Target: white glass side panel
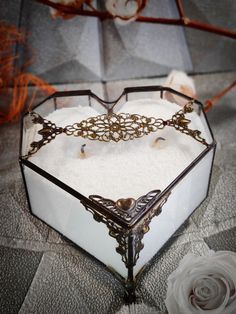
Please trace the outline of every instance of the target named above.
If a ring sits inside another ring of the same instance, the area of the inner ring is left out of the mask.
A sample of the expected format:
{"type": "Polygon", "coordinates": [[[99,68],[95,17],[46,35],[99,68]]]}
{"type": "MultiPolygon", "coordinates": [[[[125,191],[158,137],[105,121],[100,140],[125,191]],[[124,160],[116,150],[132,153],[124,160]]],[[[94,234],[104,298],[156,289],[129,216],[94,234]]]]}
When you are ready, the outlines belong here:
{"type": "Polygon", "coordinates": [[[57,230],[78,245],[104,263],[105,265],[110,266],[123,277],[127,278],[127,270],[121,259],[121,255],[116,252],[117,243],[116,240],[109,235],[107,226],[103,223],[99,223],[95,221],[91,213],[86,210],[79,200],[27,167],[24,167],[24,171],[29,195],[32,211],[35,215],[57,230]]]}
{"type": "Polygon", "coordinates": [[[213,154],[213,148],[173,189],[169,197],[167,202],[163,207],[162,213],[158,216],[152,219],[150,225],[150,229],[145,235],[143,239],[144,249],[140,252],[140,256],[134,269],[135,276],[139,271],[161,248],[165,243],[182,224],[195,209],[196,209],[206,196],[208,188],[208,185],[212,162],[213,154]]]}

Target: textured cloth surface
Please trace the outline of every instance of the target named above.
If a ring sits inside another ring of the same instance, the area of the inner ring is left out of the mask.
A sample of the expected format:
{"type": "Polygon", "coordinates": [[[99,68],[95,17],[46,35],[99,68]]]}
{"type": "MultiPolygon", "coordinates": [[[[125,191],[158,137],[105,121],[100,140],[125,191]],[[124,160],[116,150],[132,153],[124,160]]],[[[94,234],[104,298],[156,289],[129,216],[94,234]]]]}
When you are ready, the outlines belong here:
{"type": "MultiPolygon", "coordinates": [[[[137,292],[141,303],[129,309],[123,305],[123,288],[119,281],[99,263],[29,213],[27,202],[18,162],[18,149],[20,134],[20,128],[19,123],[0,126],[0,281],[1,285],[0,306],[0,313],[104,313],[129,313],[166,313],[164,302],[166,291],[166,281],[168,276],[177,266],[181,258],[188,252],[203,254],[211,249],[218,250],[231,250],[236,251],[235,237],[236,219],[236,201],[235,196],[236,176],[236,145],[235,141],[236,123],[236,108],[235,104],[236,90],[226,96],[208,115],[215,137],[218,143],[209,196],[206,200],[176,233],[161,251],[152,260],[137,282],[137,292]]],[[[113,82],[108,84],[86,84],[75,86],[58,86],[62,89],[75,89],[90,88],[101,96],[108,95],[110,99],[114,99],[125,86],[162,84],[163,79],[154,78],[143,80],[113,82]]],[[[195,80],[200,100],[204,100],[231,83],[234,79],[236,73],[222,73],[216,74],[196,76],[195,80]]]]}

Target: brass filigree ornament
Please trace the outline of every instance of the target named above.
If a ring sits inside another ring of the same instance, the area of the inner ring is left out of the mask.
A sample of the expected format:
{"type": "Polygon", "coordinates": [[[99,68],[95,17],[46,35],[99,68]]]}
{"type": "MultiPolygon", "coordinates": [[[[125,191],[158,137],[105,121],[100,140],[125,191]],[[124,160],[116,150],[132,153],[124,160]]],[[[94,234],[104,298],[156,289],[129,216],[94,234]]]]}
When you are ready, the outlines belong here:
{"type": "Polygon", "coordinates": [[[88,197],[94,202],[101,206],[107,207],[106,208],[110,211],[108,212],[113,212],[115,215],[119,217],[127,223],[131,223],[136,216],[140,213],[148,206],[151,207],[155,201],[157,196],[158,196],[161,191],[159,190],[154,190],[143,196],[142,196],[136,200],[132,198],[124,199],[120,199],[116,201],[118,202],[112,201],[114,200],[104,198],[98,195],[92,195],[88,197]]]}
{"type": "Polygon", "coordinates": [[[116,202],[112,200],[104,198],[100,196],[94,195],[89,196],[89,198],[92,202],[91,204],[81,201],[87,210],[92,213],[95,221],[104,223],[108,227],[110,236],[116,239],[118,245],[116,248],[117,253],[121,255],[123,261],[128,269],[136,265],[140,252],[144,247],[142,240],[144,236],[149,230],[149,225],[152,219],[160,214],[163,206],[167,201],[168,197],[170,196],[170,192],[166,194],[158,200],[159,194],[162,192],[159,190],[154,190],[136,200],[131,198],[125,199],[121,199],[116,202]],[[95,209],[95,208],[92,204],[98,205],[108,211],[113,213],[120,218],[121,221],[126,224],[126,227],[122,227],[122,225],[115,222],[112,218],[108,218],[106,214],[103,214],[95,209]],[[131,228],[127,228],[127,224],[135,224],[135,227],[131,228]],[[139,221],[140,217],[143,213],[145,209],[146,215],[139,221]],[[129,254],[129,250],[132,250],[132,255],[129,254]]]}
{"type": "Polygon", "coordinates": [[[91,140],[96,140],[104,142],[114,141],[115,142],[132,140],[136,138],[140,138],[151,133],[162,129],[166,126],[173,127],[180,132],[190,136],[199,142],[206,146],[209,146],[205,139],[201,137],[201,132],[198,130],[193,130],[188,127],[191,120],[187,119],[185,115],[193,111],[193,101],[189,101],[183,108],[173,115],[171,119],[165,120],[158,118],[142,116],[138,114],[121,113],[117,114],[113,113],[109,113],[89,118],[80,122],[69,125],[63,128],[57,126],[52,122],[45,119],[35,112],[29,113],[33,117],[32,122],[35,124],[42,124],[42,128],[37,133],[42,136],[41,140],[32,142],[27,157],[35,153],[43,146],[49,143],[58,135],[63,133],[69,136],[73,136],[85,138],[91,140]]]}

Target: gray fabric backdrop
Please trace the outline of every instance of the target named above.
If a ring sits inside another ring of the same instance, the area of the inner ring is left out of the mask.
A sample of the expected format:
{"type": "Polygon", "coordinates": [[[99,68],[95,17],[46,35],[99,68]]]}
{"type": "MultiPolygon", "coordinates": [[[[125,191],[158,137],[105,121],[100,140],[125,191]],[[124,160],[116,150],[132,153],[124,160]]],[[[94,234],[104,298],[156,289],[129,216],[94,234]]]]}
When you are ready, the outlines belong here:
{"type": "MultiPolygon", "coordinates": [[[[96,18],[79,16],[67,21],[60,19],[52,20],[48,7],[35,1],[17,0],[0,0],[0,20],[4,20],[19,26],[29,33],[28,44],[35,52],[35,61],[29,69],[33,73],[38,75],[52,83],[72,83],[94,81],[101,81],[165,75],[173,68],[181,69],[193,73],[203,73],[236,69],[236,60],[235,56],[236,42],[232,39],[192,29],[185,29],[175,26],[134,23],[124,26],[118,26],[112,21],[101,22],[96,18]]],[[[183,2],[188,16],[206,23],[211,23],[227,28],[236,29],[236,21],[235,17],[236,5],[235,0],[217,1],[212,0],[206,1],[189,0],[183,2]]],[[[149,0],[147,6],[142,14],[160,17],[177,18],[178,12],[174,0],[149,0]]],[[[22,64],[28,58],[26,50],[21,51],[22,64]]]]}
{"type": "MultiPolygon", "coordinates": [[[[236,70],[235,41],[196,30],[187,30],[169,26],[132,24],[122,28],[109,21],[101,22],[94,18],[77,17],[70,21],[57,20],[52,22],[48,8],[33,1],[19,0],[0,0],[0,18],[25,28],[30,34],[28,42],[36,53],[35,61],[29,70],[53,83],[65,83],[56,87],[60,89],[91,89],[101,97],[113,99],[118,96],[124,87],[129,86],[162,84],[165,79],[156,77],[167,73],[173,68],[181,68],[193,73],[220,72],[194,76],[200,100],[205,100],[234,81],[236,72],[223,72],[236,70]],[[154,78],[127,80],[131,78],[150,77],[154,78]]],[[[88,256],[46,225],[30,215],[18,163],[19,123],[0,125],[0,313],[109,313],[115,313],[123,304],[123,290],[121,284],[98,262],[88,256]]],[[[142,303],[132,309],[138,313],[166,313],[164,302],[166,291],[166,279],[177,266],[181,258],[188,252],[203,254],[211,249],[236,251],[236,197],[236,149],[235,138],[236,126],[235,122],[236,112],[235,104],[236,94],[235,90],[225,97],[208,115],[218,144],[209,198],[204,203],[175,235],[162,252],[155,257],[138,282],[138,294],[142,303]]],[[[204,1],[190,0],[185,2],[187,13],[192,17],[224,26],[235,28],[235,1],[204,1]]],[[[173,1],[150,0],[151,11],[159,16],[176,17],[177,11],[173,1]]],[[[21,52],[22,62],[27,59],[27,54],[16,46],[16,52],[21,52]]],[[[127,313],[127,309],[123,309],[121,313],[127,313]]]]}

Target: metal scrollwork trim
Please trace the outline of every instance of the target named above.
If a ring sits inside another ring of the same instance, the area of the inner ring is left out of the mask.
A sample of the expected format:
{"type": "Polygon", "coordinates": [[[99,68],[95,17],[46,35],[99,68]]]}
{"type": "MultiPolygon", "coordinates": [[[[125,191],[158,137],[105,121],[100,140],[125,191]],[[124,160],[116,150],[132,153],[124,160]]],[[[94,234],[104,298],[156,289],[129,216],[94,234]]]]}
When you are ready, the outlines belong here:
{"type": "MultiPolygon", "coordinates": [[[[94,207],[85,201],[80,201],[88,211],[92,213],[94,218],[97,222],[101,222],[105,224],[108,228],[110,236],[116,239],[118,245],[116,248],[116,252],[121,255],[123,261],[127,268],[135,266],[137,261],[139,257],[140,252],[144,247],[142,240],[144,236],[149,230],[149,225],[152,219],[160,214],[163,206],[166,202],[171,192],[165,194],[156,204],[153,204],[153,199],[156,199],[156,193],[160,194],[160,190],[156,190],[149,193],[143,196],[138,199],[136,205],[136,210],[138,207],[138,212],[147,206],[151,202],[152,206],[146,214],[132,228],[126,228],[121,226],[117,223],[103,214],[94,209],[94,207]],[[129,240],[131,236],[133,245],[132,248],[133,251],[132,260],[130,260],[128,252],[129,248],[129,240]],[[152,198],[151,195],[155,195],[152,198]]],[[[113,204],[116,202],[99,197],[99,201],[95,201],[99,204],[104,206],[108,205],[108,210],[114,210],[115,205],[113,204]],[[102,202],[101,200],[105,200],[102,202]]],[[[97,200],[97,196],[95,199],[91,198],[93,201],[97,200]]],[[[133,214],[137,213],[133,208],[133,214]]],[[[120,210],[119,215],[123,214],[120,210]]]]}
{"type": "Polygon", "coordinates": [[[63,133],[63,129],[62,127],[58,127],[53,123],[50,121],[43,118],[38,114],[36,112],[32,112],[29,114],[33,117],[32,122],[35,124],[42,124],[42,129],[38,130],[38,134],[42,136],[41,140],[32,142],[30,145],[31,148],[27,155],[31,155],[35,153],[43,146],[49,143],[59,134],[63,133]]]}
{"type": "Polygon", "coordinates": [[[110,114],[106,114],[100,115],[96,117],[92,117],[75,124],[67,126],[64,131],[67,135],[71,135],[78,136],[92,140],[96,140],[106,142],[112,141],[117,142],[121,140],[126,141],[131,140],[135,138],[139,138],[151,132],[155,132],[159,129],[164,127],[162,119],[156,119],[150,116],[150,118],[136,114],[123,113],[117,114],[114,113],[110,114]]]}
{"type": "Polygon", "coordinates": [[[163,205],[166,203],[171,193],[170,191],[159,200],[157,204],[153,206],[144,218],[137,226],[133,231],[134,241],[134,256],[133,265],[136,265],[137,259],[138,261],[140,251],[142,250],[144,246],[142,242],[143,237],[150,229],[149,225],[154,217],[159,215],[160,213],[161,215],[163,205]]]}
{"type": "Polygon", "coordinates": [[[188,119],[186,119],[185,114],[193,111],[191,104],[192,103],[187,103],[184,108],[172,116],[172,119],[165,121],[166,125],[173,127],[178,131],[180,131],[180,132],[190,136],[199,142],[206,146],[208,146],[208,144],[205,139],[201,137],[201,132],[198,130],[193,130],[188,127],[188,124],[192,121],[188,119]]]}
{"type": "Polygon", "coordinates": [[[106,114],[95,117],[91,117],[86,120],[63,127],[58,127],[52,122],[42,118],[39,114],[32,112],[29,114],[33,117],[32,122],[36,124],[42,124],[42,128],[37,133],[42,136],[41,140],[32,142],[27,157],[37,152],[40,148],[53,140],[58,135],[63,133],[70,136],[82,137],[91,140],[96,140],[106,142],[114,141],[115,142],[132,140],[136,138],[140,138],[150,133],[155,132],[167,126],[173,127],[180,132],[190,136],[199,142],[206,146],[209,146],[205,139],[201,137],[201,132],[198,130],[193,130],[188,127],[188,125],[191,121],[184,116],[193,111],[193,103],[189,102],[179,111],[173,115],[171,119],[167,120],[164,120],[160,118],[147,117],[136,114],[122,113],[117,114],[111,113],[106,114]]]}
{"type": "Polygon", "coordinates": [[[87,210],[92,214],[95,221],[105,223],[109,231],[109,235],[114,238],[115,238],[118,244],[118,246],[116,249],[117,253],[121,255],[122,259],[122,260],[125,264],[127,268],[129,264],[128,257],[128,238],[129,230],[126,229],[120,226],[112,220],[107,218],[106,216],[97,211],[90,205],[84,201],[81,200],[81,202],[87,210]]]}
{"type": "Polygon", "coordinates": [[[98,195],[90,195],[89,198],[94,202],[101,206],[105,207],[106,208],[110,211],[114,213],[124,221],[124,222],[129,223],[136,217],[136,215],[143,211],[147,206],[147,205],[151,206],[154,202],[161,191],[159,190],[153,190],[147,194],[138,198],[133,207],[126,209],[121,209],[123,208],[117,206],[117,202],[114,201],[109,199],[104,198],[98,195]]]}

